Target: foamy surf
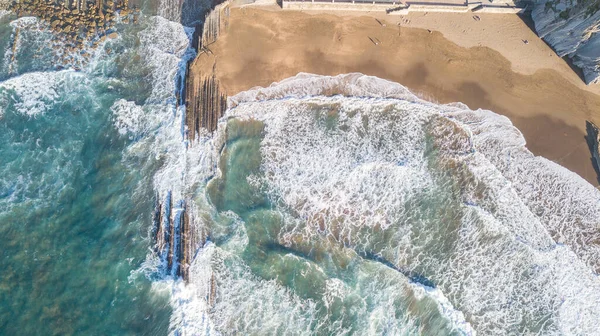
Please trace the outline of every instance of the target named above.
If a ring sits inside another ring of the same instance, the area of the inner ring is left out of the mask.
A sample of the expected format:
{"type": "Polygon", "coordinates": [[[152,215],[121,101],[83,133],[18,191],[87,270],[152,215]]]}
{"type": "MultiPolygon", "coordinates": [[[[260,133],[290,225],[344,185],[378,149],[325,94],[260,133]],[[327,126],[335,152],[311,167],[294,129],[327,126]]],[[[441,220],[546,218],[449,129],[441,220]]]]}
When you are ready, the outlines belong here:
{"type": "Polygon", "coordinates": [[[444,334],[597,334],[596,321],[600,318],[597,243],[600,193],[575,174],[526,150],[524,138],[505,118],[488,111],[471,111],[461,103],[441,105],[421,100],[401,85],[359,74],[330,77],[301,74],[268,87],[249,90],[229,98],[229,108],[213,138],[201,138],[192,153],[200,148],[203,165],[193,167],[201,177],[188,192],[196,194],[196,212],[203,213],[196,224],[206,229],[210,241],[196,252],[185,297],[175,307],[172,332],[184,334],[275,333],[298,334],[390,334],[440,332],[444,334]]]}
{"type": "Polygon", "coordinates": [[[48,110],[59,96],[58,89],[67,81],[84,79],[84,76],[69,71],[51,73],[39,72],[27,73],[21,76],[15,77],[0,83],[0,117],[10,105],[23,114],[30,116],[35,116],[48,110]]]}

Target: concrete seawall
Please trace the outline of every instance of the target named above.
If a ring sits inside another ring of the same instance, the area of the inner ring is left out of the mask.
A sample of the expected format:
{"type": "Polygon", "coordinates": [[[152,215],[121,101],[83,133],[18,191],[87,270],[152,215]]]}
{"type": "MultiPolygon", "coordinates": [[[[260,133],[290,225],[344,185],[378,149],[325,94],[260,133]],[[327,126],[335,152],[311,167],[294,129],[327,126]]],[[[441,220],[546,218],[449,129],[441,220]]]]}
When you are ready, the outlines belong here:
{"type": "Polygon", "coordinates": [[[400,2],[396,3],[378,3],[374,2],[370,3],[364,2],[325,2],[319,1],[315,2],[309,1],[283,1],[282,6],[283,9],[300,10],[323,10],[356,11],[376,11],[385,12],[389,10],[406,8],[408,7],[400,2]]]}
{"type": "Polygon", "coordinates": [[[471,11],[481,13],[514,14],[527,12],[530,8],[517,6],[512,3],[507,3],[488,5],[481,2],[461,2],[457,1],[439,2],[409,2],[375,1],[371,2],[357,1],[309,1],[289,1],[284,0],[281,8],[291,10],[304,10],[361,11],[366,11],[384,12],[391,15],[405,15],[411,12],[466,12],[471,11]]]}

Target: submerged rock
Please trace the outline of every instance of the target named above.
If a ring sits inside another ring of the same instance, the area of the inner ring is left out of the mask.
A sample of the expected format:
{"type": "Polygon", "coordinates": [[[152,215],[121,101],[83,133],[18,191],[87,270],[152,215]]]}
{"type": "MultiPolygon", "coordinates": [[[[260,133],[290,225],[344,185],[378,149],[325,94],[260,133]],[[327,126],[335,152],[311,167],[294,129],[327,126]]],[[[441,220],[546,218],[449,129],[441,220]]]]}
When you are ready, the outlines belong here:
{"type": "Polygon", "coordinates": [[[534,4],[532,15],[538,35],[551,45],[560,57],[568,56],[574,64],[582,69],[584,75],[584,79],[587,84],[600,83],[600,34],[600,1],[594,0],[542,0],[534,4]]]}

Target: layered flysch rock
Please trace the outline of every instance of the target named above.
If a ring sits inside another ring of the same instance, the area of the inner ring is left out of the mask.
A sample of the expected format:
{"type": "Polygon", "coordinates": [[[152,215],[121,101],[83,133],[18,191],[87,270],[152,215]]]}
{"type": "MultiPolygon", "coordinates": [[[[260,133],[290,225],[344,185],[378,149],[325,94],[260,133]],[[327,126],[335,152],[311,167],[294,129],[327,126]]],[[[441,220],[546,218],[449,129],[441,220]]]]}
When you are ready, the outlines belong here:
{"type": "Polygon", "coordinates": [[[574,64],[582,69],[586,83],[589,84],[600,83],[600,33],[600,0],[542,0],[535,3],[533,7],[532,15],[538,35],[546,41],[561,57],[568,56],[574,64]]]}

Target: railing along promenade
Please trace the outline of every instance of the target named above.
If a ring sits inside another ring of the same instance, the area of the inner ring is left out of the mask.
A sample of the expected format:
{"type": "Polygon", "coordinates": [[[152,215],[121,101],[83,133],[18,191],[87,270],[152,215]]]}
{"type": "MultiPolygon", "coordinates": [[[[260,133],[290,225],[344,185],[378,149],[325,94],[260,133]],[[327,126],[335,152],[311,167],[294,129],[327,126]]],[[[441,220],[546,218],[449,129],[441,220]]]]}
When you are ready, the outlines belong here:
{"type": "Polygon", "coordinates": [[[422,12],[426,11],[437,12],[469,12],[467,11],[486,13],[520,13],[528,11],[528,6],[518,6],[511,2],[492,3],[477,1],[462,1],[458,0],[438,1],[410,1],[380,0],[282,0],[282,7],[285,9],[308,10],[336,10],[359,11],[384,11],[388,14],[404,15],[410,12],[422,12]]]}

